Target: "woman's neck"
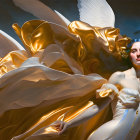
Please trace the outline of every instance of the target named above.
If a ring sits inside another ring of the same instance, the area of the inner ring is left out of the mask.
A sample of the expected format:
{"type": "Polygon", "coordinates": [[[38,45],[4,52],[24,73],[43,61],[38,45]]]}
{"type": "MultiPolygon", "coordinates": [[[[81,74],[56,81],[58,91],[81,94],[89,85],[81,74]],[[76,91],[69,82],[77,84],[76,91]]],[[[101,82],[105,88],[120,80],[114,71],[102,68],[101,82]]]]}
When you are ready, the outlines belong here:
{"type": "Polygon", "coordinates": [[[137,78],[140,78],[140,68],[135,68],[137,78]]]}

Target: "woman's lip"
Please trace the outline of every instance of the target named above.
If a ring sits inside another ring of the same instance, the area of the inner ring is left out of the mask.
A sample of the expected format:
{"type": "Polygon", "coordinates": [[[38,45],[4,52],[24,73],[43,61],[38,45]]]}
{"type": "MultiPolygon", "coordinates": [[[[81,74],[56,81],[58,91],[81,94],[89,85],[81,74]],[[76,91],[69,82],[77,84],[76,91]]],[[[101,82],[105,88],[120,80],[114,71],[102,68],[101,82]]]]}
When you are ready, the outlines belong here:
{"type": "Polygon", "coordinates": [[[139,59],[135,59],[138,61],[140,61],[140,58],[137,58],[139,59]]]}

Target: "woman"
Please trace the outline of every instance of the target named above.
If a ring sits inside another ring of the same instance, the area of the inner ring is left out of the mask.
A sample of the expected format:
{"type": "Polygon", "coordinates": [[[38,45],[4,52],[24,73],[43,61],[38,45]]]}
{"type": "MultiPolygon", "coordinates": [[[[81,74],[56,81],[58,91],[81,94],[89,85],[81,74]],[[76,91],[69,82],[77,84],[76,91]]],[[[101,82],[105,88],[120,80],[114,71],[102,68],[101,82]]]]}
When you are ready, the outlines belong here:
{"type": "MultiPolygon", "coordinates": [[[[58,24],[41,20],[35,20],[26,22],[21,29],[16,23],[13,27],[25,46],[26,50],[13,51],[0,60],[0,70],[1,74],[0,83],[0,116],[0,139],[8,140],[12,139],[26,139],[30,140],[55,139],[66,140],[75,139],[84,140],[88,137],[90,133],[106,121],[106,119],[111,119],[107,116],[110,115],[108,107],[99,113],[98,112],[98,106],[92,104],[101,104],[100,109],[111,102],[110,98],[103,99],[98,101],[95,97],[95,90],[99,88],[108,81],[100,76],[101,75],[106,78],[119,67],[126,69],[123,63],[121,56],[125,57],[127,55],[125,51],[126,47],[129,42],[128,38],[120,35],[119,29],[114,28],[114,14],[110,12],[112,11],[104,0],[99,1],[94,1],[91,9],[91,3],[88,3],[83,0],[79,2],[79,7],[87,8],[79,11],[81,14],[80,19],[87,22],[89,20],[83,18],[88,15],[92,16],[92,21],[89,22],[92,26],[83,22],[76,21],[71,23],[68,27],[61,22],[58,24]],[[58,119],[67,122],[73,122],[79,115],[92,109],[94,107],[93,114],[98,113],[93,119],[82,124],[80,119],[80,126],[70,129],[66,135],[57,135],[58,127],[50,124],[58,119]],[[95,8],[99,8],[101,13],[107,11],[104,18],[99,14],[95,14],[97,19],[92,14],[97,12],[95,8]],[[94,9],[94,11],[86,12],[84,11],[94,9]],[[95,21],[99,21],[98,25],[95,21]],[[96,20],[100,17],[101,20],[96,20]],[[85,6],[86,3],[89,6],[85,6]]],[[[36,1],[36,6],[38,6],[38,1],[36,1]]],[[[53,19],[58,19],[53,16],[52,16],[53,19]]],[[[115,89],[117,95],[117,89],[113,86],[115,89]]],[[[28,3],[26,3],[28,9],[28,3]]],[[[40,9],[35,11],[40,11],[40,9]]]]}
{"type": "Polygon", "coordinates": [[[56,127],[59,127],[61,131],[59,132],[60,134],[67,130],[68,128],[76,125],[89,119],[99,112],[105,107],[111,103],[112,106],[113,118],[112,120],[102,125],[89,136],[88,140],[104,140],[108,139],[115,140],[135,140],[137,135],[138,135],[140,128],[139,123],[140,125],[140,102],[140,93],[139,95],[140,87],[140,79],[139,81],[140,75],[140,40],[136,39],[135,39],[132,44],[129,55],[130,55],[130,60],[133,66],[131,69],[121,72],[117,72],[113,73],[109,80],[107,84],[104,84],[100,90],[97,90],[98,96],[100,96],[100,98],[102,94],[101,91],[105,93],[107,90],[111,90],[112,94],[105,98],[103,102],[99,104],[95,105],[94,105],[88,109],[76,118],[69,122],[70,123],[61,122],[59,126],[56,121],[56,127]],[[100,95],[99,94],[100,91],[100,95]]]}

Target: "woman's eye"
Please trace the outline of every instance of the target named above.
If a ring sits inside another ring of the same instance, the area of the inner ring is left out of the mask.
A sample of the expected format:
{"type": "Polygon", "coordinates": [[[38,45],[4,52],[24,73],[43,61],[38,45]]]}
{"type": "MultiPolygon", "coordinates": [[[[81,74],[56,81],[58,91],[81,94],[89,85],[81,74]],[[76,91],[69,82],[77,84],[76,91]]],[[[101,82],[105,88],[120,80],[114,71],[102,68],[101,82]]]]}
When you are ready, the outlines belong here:
{"type": "Polygon", "coordinates": [[[131,53],[134,53],[138,50],[131,50],[131,53]]]}

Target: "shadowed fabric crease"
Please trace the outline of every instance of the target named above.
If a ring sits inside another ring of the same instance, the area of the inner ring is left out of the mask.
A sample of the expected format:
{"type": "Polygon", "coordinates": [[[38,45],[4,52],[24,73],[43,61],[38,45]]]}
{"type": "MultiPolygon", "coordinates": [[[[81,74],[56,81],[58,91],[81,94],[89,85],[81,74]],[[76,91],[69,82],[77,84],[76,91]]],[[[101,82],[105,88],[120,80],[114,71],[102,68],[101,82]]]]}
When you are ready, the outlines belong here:
{"type": "Polygon", "coordinates": [[[0,139],[8,140],[13,139],[24,140],[41,140],[45,139],[50,140],[57,139],[78,140],[84,140],[98,127],[110,118],[109,108],[107,108],[88,121],[78,126],[68,130],[65,134],[59,136],[56,129],[51,125],[54,121],[63,119],[63,120],[68,122],[94,104],[95,98],[95,90],[99,88],[108,81],[101,76],[107,77],[112,73],[109,71],[105,71],[102,59],[100,57],[100,53],[110,54],[117,62],[121,61],[122,56],[127,57],[125,50],[127,45],[130,41],[129,38],[121,36],[118,29],[109,27],[105,28],[93,27],[83,22],[77,21],[71,22],[67,29],[56,24],[41,20],[33,20],[25,23],[21,28],[16,24],[12,26],[25,46],[25,50],[19,50],[10,52],[4,57],[0,59],[0,135],[0,139]]]}

